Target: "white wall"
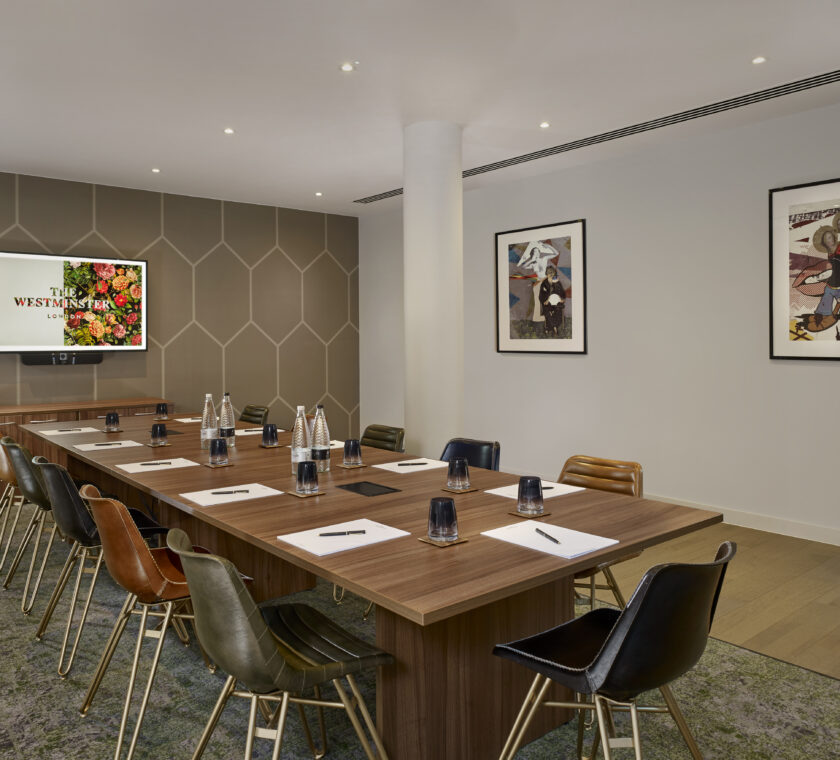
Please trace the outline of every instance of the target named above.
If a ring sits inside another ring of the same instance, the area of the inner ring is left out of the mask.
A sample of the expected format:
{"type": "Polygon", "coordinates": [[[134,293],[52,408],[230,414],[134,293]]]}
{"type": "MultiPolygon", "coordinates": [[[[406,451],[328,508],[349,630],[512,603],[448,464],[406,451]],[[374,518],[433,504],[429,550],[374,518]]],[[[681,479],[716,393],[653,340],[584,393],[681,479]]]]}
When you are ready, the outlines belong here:
{"type": "MultiPolygon", "coordinates": [[[[567,455],[585,453],[642,462],[647,495],[722,509],[731,522],[840,544],[840,502],[835,486],[840,440],[832,412],[840,376],[840,362],[772,361],[768,358],[768,189],[840,176],[836,146],[840,107],[830,107],[681,141],[663,131],[663,143],[630,156],[467,192],[464,199],[465,366],[464,435],[501,441],[503,469],[555,477],[567,455]],[[494,232],[583,218],[587,226],[588,355],[503,355],[495,353],[494,232]]],[[[361,219],[361,421],[395,413],[403,401],[397,375],[387,388],[377,376],[397,352],[378,343],[371,325],[381,314],[399,315],[401,307],[395,260],[400,244],[399,213],[361,219]],[[367,276],[375,273],[379,299],[365,298],[367,276]]]]}

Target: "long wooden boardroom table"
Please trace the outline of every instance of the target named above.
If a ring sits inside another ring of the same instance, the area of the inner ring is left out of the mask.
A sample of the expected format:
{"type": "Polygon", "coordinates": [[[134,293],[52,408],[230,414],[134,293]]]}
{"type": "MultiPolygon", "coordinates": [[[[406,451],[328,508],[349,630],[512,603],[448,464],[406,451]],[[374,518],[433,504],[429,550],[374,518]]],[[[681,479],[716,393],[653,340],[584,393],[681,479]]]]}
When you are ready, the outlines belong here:
{"type": "MultiPolygon", "coordinates": [[[[147,443],[151,418],[124,418],[121,432],[45,436],[42,431],[56,425],[26,425],[22,428],[64,450],[71,472],[122,496],[132,506],[148,506],[165,525],[184,528],[195,542],[232,559],[243,572],[254,576],[254,594],[259,600],[313,586],[316,575],[376,603],[376,644],[395,656],[395,665],[380,669],[377,679],[377,719],[387,750],[393,760],[450,758],[484,760],[497,757],[529,685],[531,672],[491,655],[493,645],[550,628],[573,616],[573,573],[721,521],[720,513],[591,490],[545,499],[546,516],[536,521],[618,539],[610,548],[569,560],[482,536],[480,532],[515,522],[515,501],[484,491],[518,482],[517,475],[472,468],[471,479],[476,492],[455,495],[460,534],[468,541],[442,549],[417,540],[426,533],[429,499],[444,493],[446,470],[409,467],[399,474],[371,466],[412,457],[363,446],[364,469],[339,469],[340,451],[334,451],[331,472],[321,475],[322,496],[301,499],[289,494],[202,508],[179,494],[256,482],[284,491],[294,490],[289,448],[262,449],[259,436],[239,436],[228,467],[215,469],[199,466],[129,475],[115,465],[183,457],[204,464],[208,454],[199,448],[199,423],[167,422],[171,447],[77,450],[75,444],[126,439],[147,443]],[[366,518],[410,532],[408,536],[319,558],[277,539],[278,535],[326,526],[356,518],[366,518]],[[364,480],[396,488],[396,492],[374,497],[355,495],[336,486],[364,480]]],[[[542,710],[528,737],[540,736],[558,723],[557,714],[542,710]]],[[[280,433],[280,443],[289,444],[290,434],[280,433]]]]}

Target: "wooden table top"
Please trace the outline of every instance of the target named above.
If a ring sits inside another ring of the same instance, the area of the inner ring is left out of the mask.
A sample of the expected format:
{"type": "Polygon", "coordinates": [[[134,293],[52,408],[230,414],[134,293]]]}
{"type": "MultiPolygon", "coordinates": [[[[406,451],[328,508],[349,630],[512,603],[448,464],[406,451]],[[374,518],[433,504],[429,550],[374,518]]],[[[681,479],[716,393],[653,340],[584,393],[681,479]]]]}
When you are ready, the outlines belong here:
{"type": "MultiPolygon", "coordinates": [[[[122,418],[123,432],[115,434],[93,433],[42,437],[110,475],[293,564],[340,585],[420,625],[428,625],[624,555],[721,521],[720,513],[587,489],[577,493],[545,499],[546,516],[537,521],[617,539],[620,543],[569,561],[484,536],[479,533],[515,522],[515,500],[485,493],[489,489],[519,482],[516,475],[471,468],[471,481],[477,492],[455,495],[444,492],[446,469],[412,469],[404,475],[369,466],[412,457],[362,446],[365,469],[346,470],[336,466],[342,452],[332,451],[332,471],[319,476],[323,496],[301,499],[289,494],[210,507],[197,506],[178,494],[256,482],[283,491],[294,490],[290,461],[290,433],[280,433],[280,449],[262,449],[259,435],[238,437],[230,458],[234,466],[216,469],[202,466],[132,475],[114,467],[118,464],[182,457],[206,463],[208,453],[199,449],[199,423],[167,422],[167,430],[183,434],[169,436],[171,447],[111,449],[84,452],[73,449],[73,444],[124,439],[147,442],[152,418],[122,418]],[[357,518],[366,518],[407,531],[412,535],[319,558],[278,540],[276,536],[325,526],[357,518]],[[441,549],[417,540],[426,534],[429,501],[432,496],[454,496],[461,536],[468,541],[441,549]],[[371,497],[356,495],[335,486],[364,480],[396,488],[400,492],[371,497]]],[[[38,425],[22,425],[23,429],[40,436],[38,425]]],[[[86,426],[102,427],[102,420],[85,421],[86,426]]]]}

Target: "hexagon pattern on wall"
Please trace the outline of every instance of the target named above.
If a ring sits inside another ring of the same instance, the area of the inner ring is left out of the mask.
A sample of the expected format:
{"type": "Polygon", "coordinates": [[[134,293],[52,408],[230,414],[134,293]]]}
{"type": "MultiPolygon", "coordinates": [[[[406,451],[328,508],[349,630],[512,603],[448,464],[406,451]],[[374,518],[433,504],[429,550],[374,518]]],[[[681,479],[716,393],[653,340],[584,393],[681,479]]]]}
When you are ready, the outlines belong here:
{"type": "MultiPolygon", "coordinates": [[[[218,403],[224,390],[230,390],[237,411],[249,402],[270,406],[270,421],[289,428],[297,403],[313,411],[316,403],[325,403],[333,438],[359,434],[358,283],[358,219],[321,213],[167,194],[0,173],[0,243],[11,250],[147,259],[151,352],[141,357],[108,357],[107,364],[86,368],[98,381],[100,399],[117,395],[165,395],[183,412],[198,411],[208,390],[218,403]]],[[[27,391],[17,384],[16,358],[0,362],[0,398],[9,403],[28,399],[27,391]]],[[[85,380],[65,389],[67,399],[89,399],[97,383],[85,380]]]]}

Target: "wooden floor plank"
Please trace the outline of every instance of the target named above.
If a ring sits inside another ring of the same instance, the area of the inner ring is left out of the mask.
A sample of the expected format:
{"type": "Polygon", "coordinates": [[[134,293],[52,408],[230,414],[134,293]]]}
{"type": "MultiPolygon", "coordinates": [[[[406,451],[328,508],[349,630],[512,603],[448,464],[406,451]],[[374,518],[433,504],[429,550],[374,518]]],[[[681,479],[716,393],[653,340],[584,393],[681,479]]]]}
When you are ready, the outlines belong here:
{"type": "MultiPolygon", "coordinates": [[[[738,553],[728,569],[712,633],[716,638],[835,677],[840,679],[840,547],[722,523],[646,550],[640,557],[617,565],[614,572],[623,592],[629,597],[645,570],[656,564],[675,561],[704,562],[712,559],[720,542],[733,539],[738,545],[738,553]]],[[[600,592],[603,599],[610,601],[608,592],[600,592]]]]}

